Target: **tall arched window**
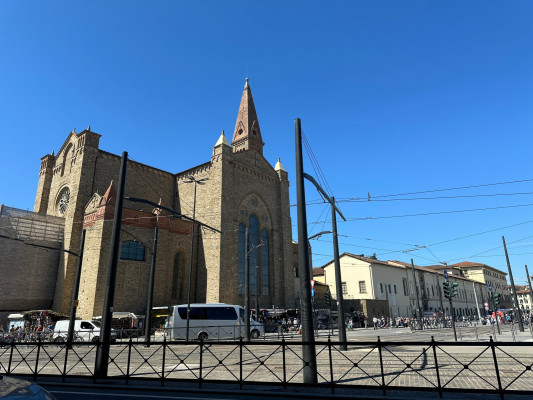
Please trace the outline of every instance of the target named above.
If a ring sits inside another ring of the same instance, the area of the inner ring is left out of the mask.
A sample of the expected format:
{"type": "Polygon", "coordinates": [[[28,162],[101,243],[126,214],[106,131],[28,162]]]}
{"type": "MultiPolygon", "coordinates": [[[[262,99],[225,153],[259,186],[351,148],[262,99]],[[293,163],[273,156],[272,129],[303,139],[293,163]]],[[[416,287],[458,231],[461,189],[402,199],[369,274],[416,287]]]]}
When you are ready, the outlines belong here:
{"type": "Polygon", "coordinates": [[[182,297],[182,292],[184,277],[184,269],[185,267],[182,253],[180,252],[175,255],[174,261],[172,283],[172,299],[178,299],[182,297]]]}
{"type": "Polygon", "coordinates": [[[245,264],[245,240],[246,228],[244,224],[240,222],[239,227],[238,252],[238,258],[239,262],[238,267],[238,291],[239,295],[244,294],[244,286],[245,278],[244,274],[245,264]]]}
{"type": "Polygon", "coordinates": [[[269,295],[269,238],[268,231],[263,228],[261,238],[264,245],[261,249],[262,263],[261,261],[262,283],[262,295],[269,295]]]}
{"type": "MultiPolygon", "coordinates": [[[[255,295],[256,291],[256,270],[260,265],[259,248],[255,248],[249,255],[249,268],[250,290],[250,295],[255,295]]],[[[259,222],[257,216],[253,213],[249,218],[249,248],[256,247],[259,243],[259,222]]]]}

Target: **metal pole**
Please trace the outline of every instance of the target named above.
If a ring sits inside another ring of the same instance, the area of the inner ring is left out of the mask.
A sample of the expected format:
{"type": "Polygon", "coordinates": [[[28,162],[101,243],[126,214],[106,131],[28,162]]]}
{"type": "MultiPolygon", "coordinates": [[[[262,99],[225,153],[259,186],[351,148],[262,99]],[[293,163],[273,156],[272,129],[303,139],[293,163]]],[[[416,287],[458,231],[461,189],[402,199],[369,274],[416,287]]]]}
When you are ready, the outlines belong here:
{"type": "Polygon", "coordinates": [[[250,284],[249,279],[249,249],[248,251],[249,243],[249,229],[250,228],[246,227],[245,232],[245,266],[244,270],[245,278],[244,286],[245,294],[244,292],[245,298],[245,319],[244,340],[248,342],[250,341],[250,303],[249,288],[250,284]]]}
{"type": "Polygon", "coordinates": [[[419,296],[418,287],[416,281],[415,267],[414,266],[413,259],[411,259],[412,273],[413,277],[414,289],[416,297],[416,307],[418,316],[417,317],[419,330],[420,329],[422,328],[421,314],[421,311],[419,303],[419,296]]]}
{"type": "Polygon", "coordinates": [[[317,368],[313,329],[313,309],[311,295],[311,278],[309,256],[309,251],[305,202],[305,190],[304,186],[302,145],[301,122],[298,117],[295,121],[295,145],[296,167],[297,207],[298,231],[298,250],[299,272],[299,283],[301,303],[302,307],[301,314],[302,341],[308,343],[302,346],[303,376],[304,383],[313,384],[317,384],[317,368]]]}
{"type": "Polygon", "coordinates": [[[145,324],[145,336],[146,346],[150,346],[151,335],[152,315],[152,310],[153,296],[155,275],[156,263],[157,250],[158,230],[157,221],[158,223],[158,217],[156,217],[156,226],[154,231],[154,235],[153,254],[150,273],[148,288],[148,297],[146,313],[145,324]]]}
{"type": "Polygon", "coordinates": [[[190,264],[189,268],[188,283],[187,303],[186,328],[186,340],[188,343],[189,339],[190,314],[191,294],[192,272],[193,268],[194,248],[195,223],[195,218],[196,196],[197,182],[193,180],[194,184],[193,212],[192,230],[191,241],[190,264]]]}
{"type": "MultiPolygon", "coordinates": [[[[346,330],[344,316],[344,305],[342,287],[341,269],[340,265],[338,241],[337,226],[335,204],[335,198],[332,197],[331,209],[332,215],[333,246],[334,254],[335,274],[337,298],[337,302],[339,339],[340,342],[346,342],[346,330]]],[[[338,347],[342,351],[347,351],[347,344],[343,344],[338,347]]]]}
{"type": "Polygon", "coordinates": [[[531,322],[532,322],[531,318],[531,314],[533,310],[533,292],[531,282],[531,278],[529,274],[527,265],[525,265],[525,268],[528,281],[529,289],[530,303],[529,314],[529,318],[528,323],[530,327],[530,331],[531,329],[531,322]]]}
{"type": "Polygon", "coordinates": [[[518,315],[518,320],[520,332],[524,332],[524,328],[523,325],[521,312],[518,301],[516,290],[516,286],[515,286],[511,268],[509,259],[505,240],[504,236],[502,236],[502,238],[505,254],[508,267],[509,275],[513,292],[514,303],[516,308],[516,315],[518,315]]]}
{"type": "Polygon", "coordinates": [[[479,323],[480,321],[481,323],[481,318],[479,305],[477,295],[475,284],[475,282],[472,282],[473,284],[474,295],[476,304],[476,308],[478,316],[479,323]]]}
{"type": "Polygon", "coordinates": [[[102,316],[100,343],[97,350],[95,369],[95,377],[106,377],[108,370],[108,362],[110,346],[112,316],[114,303],[115,287],[119,253],[123,203],[126,175],[128,153],[124,151],[122,155],[119,176],[118,189],[116,201],[113,226],[110,241],[111,247],[108,262],[107,279],[102,316]]]}
{"type": "Polygon", "coordinates": [[[259,267],[256,263],[255,272],[255,307],[256,311],[255,313],[256,317],[255,319],[258,323],[259,319],[259,276],[258,278],[259,271],[259,267]]]}
{"type": "Polygon", "coordinates": [[[73,339],[74,325],[76,314],[76,310],[78,306],[78,296],[80,283],[82,263],[86,231],[84,228],[82,231],[80,247],[78,258],[77,267],[75,276],[74,285],[71,304],[69,325],[67,339],[67,344],[69,348],[71,348],[73,339]]]}
{"type": "MultiPolygon", "coordinates": [[[[454,333],[454,338],[457,343],[457,335],[455,321],[455,311],[453,308],[452,298],[451,291],[450,292],[449,304],[450,308],[450,313],[452,321],[452,325],[454,333]]],[[[452,290],[451,287],[450,289],[452,290]]]]}

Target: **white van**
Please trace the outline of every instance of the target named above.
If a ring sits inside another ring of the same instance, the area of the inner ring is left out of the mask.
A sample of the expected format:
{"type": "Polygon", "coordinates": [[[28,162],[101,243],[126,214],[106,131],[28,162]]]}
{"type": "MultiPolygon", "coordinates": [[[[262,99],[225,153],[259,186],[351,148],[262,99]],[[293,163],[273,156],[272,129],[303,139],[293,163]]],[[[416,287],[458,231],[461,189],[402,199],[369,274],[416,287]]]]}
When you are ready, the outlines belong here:
{"type": "MultiPolygon", "coordinates": [[[[100,322],[93,320],[74,320],[74,341],[97,342],[100,338],[100,322]]],[[[54,328],[53,341],[62,342],[66,341],[67,339],[69,324],[69,320],[58,320],[54,328]]],[[[113,338],[113,331],[112,336],[113,338]]]]}
{"type": "MultiPolygon", "coordinates": [[[[244,308],[239,305],[230,305],[222,303],[214,303],[210,304],[191,304],[189,324],[189,338],[201,340],[214,339],[236,339],[244,336],[244,308]]],[[[186,339],[187,313],[187,304],[171,306],[168,318],[168,330],[167,334],[170,339],[186,339]]],[[[250,334],[252,338],[257,338],[264,333],[263,325],[251,319],[250,322],[250,334]]]]}

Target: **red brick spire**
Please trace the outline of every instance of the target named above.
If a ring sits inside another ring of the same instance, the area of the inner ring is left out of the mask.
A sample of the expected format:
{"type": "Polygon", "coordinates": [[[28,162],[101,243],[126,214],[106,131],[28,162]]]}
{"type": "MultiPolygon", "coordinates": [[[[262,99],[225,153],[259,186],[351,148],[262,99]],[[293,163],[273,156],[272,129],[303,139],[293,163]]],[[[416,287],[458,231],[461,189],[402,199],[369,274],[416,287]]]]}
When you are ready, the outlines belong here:
{"type": "Polygon", "coordinates": [[[232,141],[233,151],[236,152],[243,150],[255,150],[262,154],[263,152],[263,143],[260,129],[255,107],[248,79],[247,77],[240,105],[232,141]]]}

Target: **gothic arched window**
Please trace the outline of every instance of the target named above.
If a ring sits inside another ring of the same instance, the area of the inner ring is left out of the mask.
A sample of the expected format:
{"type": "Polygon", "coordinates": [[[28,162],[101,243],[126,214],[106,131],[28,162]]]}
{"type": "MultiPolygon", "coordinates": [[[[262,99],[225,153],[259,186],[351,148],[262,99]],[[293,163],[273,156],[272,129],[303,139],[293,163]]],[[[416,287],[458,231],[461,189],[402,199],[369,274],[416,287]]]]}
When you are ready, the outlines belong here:
{"type": "Polygon", "coordinates": [[[249,220],[249,249],[254,248],[254,250],[250,252],[249,259],[249,268],[250,290],[250,294],[255,295],[256,291],[256,271],[260,265],[259,250],[260,249],[256,247],[259,245],[259,222],[257,217],[255,214],[251,214],[249,220]]]}
{"type": "Polygon", "coordinates": [[[269,295],[269,238],[268,231],[263,228],[261,238],[264,245],[261,249],[262,260],[261,264],[262,278],[262,295],[269,295]]]}
{"type": "Polygon", "coordinates": [[[245,278],[244,274],[245,264],[245,258],[246,254],[245,243],[246,228],[244,224],[240,222],[239,226],[238,251],[238,258],[239,262],[238,267],[238,292],[240,295],[244,294],[244,286],[245,278]]]}
{"type": "Polygon", "coordinates": [[[135,241],[124,241],[121,248],[120,259],[126,260],[143,261],[145,260],[145,247],[141,244],[135,241]]]}

